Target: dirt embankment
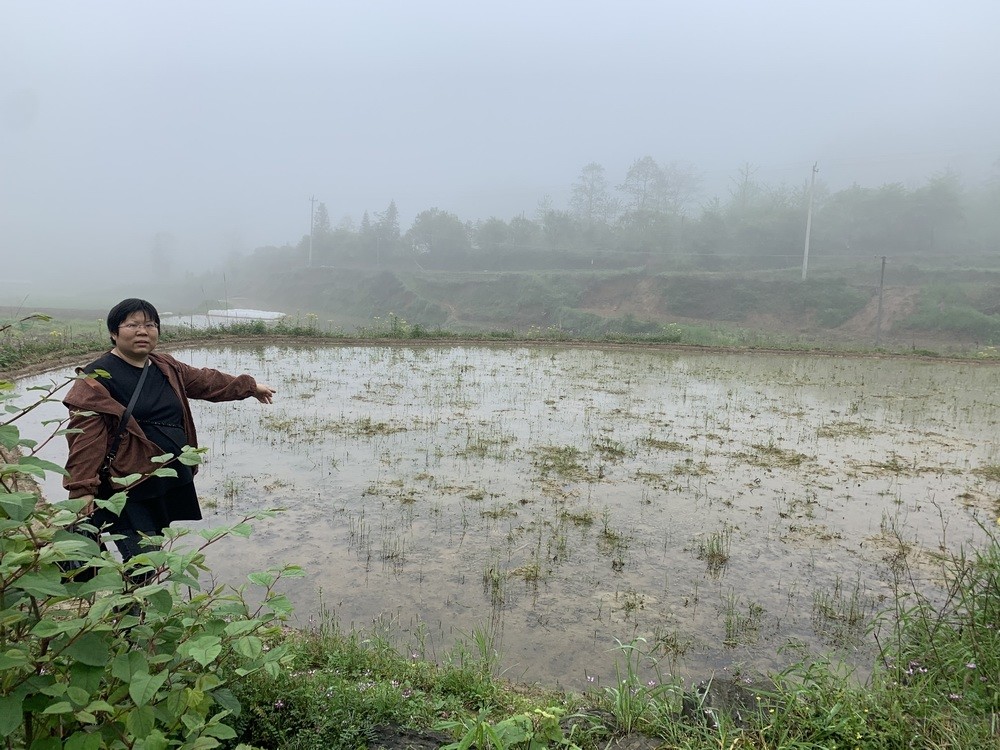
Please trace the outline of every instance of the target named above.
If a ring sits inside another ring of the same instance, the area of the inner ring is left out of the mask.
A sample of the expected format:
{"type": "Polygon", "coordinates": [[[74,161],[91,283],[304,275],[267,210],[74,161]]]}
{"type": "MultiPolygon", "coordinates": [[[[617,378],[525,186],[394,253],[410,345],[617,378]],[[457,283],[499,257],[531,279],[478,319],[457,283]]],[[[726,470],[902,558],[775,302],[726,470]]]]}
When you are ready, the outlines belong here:
{"type": "Polygon", "coordinates": [[[817,308],[793,304],[779,293],[769,293],[754,299],[747,288],[734,284],[731,289],[721,286],[713,291],[715,300],[701,298],[688,305],[671,298],[671,289],[656,277],[619,277],[596,283],[582,295],[579,310],[607,318],[632,317],[664,324],[671,323],[691,325],[734,324],[745,328],[794,335],[821,333],[838,340],[866,340],[875,336],[878,328],[880,334],[890,336],[898,325],[915,311],[920,289],[912,287],[886,287],[882,295],[881,306],[877,289],[869,288],[858,293],[868,298],[860,309],[838,326],[823,326],[817,308]],[[740,309],[735,309],[734,299],[741,295],[747,300],[740,309]]]}

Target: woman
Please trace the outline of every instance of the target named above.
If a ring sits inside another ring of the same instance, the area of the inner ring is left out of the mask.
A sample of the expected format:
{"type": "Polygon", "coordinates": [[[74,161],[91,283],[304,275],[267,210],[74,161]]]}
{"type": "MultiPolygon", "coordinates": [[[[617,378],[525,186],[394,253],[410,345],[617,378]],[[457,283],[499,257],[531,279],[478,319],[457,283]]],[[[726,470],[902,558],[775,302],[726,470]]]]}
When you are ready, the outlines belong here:
{"type": "MultiPolygon", "coordinates": [[[[84,512],[93,517],[94,525],[110,524],[110,530],[123,538],[115,541],[125,562],[142,551],[141,537],[159,535],[174,521],[202,519],[193,479],[198,467],[188,467],[176,461],[169,464],[177,473],[176,478],[150,477],[128,489],[128,498],[120,517],[103,509],[95,510],[94,501],[100,485],[100,471],[112,447],[116,431],[145,368],[146,373],[125,432],[110,464],[111,477],[150,473],[161,466],[150,459],[167,453],[178,455],[185,445],[197,446],[197,437],[188,398],[212,401],[233,401],[253,397],[265,404],[271,403],[275,391],[248,375],[232,376],[212,369],[191,367],[165,354],[154,353],[158,340],[160,319],[155,307],[145,300],[130,298],[119,303],[108,313],[107,322],[113,349],[77,372],[99,376],[78,379],[63,400],[70,411],[69,451],[64,482],[70,498],[88,499],[84,512]]],[[[122,490],[118,484],[110,492],[122,490]]]]}

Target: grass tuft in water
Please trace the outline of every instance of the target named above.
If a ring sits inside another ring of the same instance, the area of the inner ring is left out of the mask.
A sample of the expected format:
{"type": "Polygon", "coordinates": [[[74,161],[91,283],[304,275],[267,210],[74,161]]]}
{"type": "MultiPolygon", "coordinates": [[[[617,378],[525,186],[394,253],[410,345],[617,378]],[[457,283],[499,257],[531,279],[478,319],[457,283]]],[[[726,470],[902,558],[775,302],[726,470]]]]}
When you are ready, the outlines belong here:
{"type": "Polygon", "coordinates": [[[730,559],[731,545],[734,528],[729,523],[724,523],[721,529],[710,533],[698,542],[697,558],[706,562],[710,574],[717,577],[724,570],[730,559]]]}

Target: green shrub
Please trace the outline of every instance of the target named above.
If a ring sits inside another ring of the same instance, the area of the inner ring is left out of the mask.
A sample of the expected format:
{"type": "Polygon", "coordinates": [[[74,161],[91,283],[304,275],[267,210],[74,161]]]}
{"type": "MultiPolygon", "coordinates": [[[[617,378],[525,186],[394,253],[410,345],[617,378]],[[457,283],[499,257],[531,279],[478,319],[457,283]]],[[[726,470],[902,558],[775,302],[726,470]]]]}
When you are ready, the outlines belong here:
{"type": "MultiPolygon", "coordinates": [[[[0,733],[7,747],[97,749],[104,748],[211,748],[236,735],[227,723],[241,712],[232,687],[248,675],[260,672],[277,675],[288,648],[277,642],[280,622],[292,612],[288,600],[274,589],[279,579],[302,574],[294,566],[250,575],[250,582],[262,590],[258,605],[250,606],[241,589],[202,589],[198,576],[206,570],[204,549],[227,535],[249,536],[252,520],[273,516],[273,510],[256,513],[231,526],[199,532],[201,546],[182,548],[175,543],[189,532],[169,529],[165,537],[152,540],[161,544],[123,564],[72,529],[80,522],[83,500],[43,503],[34,479],[63,469],[35,455],[43,444],[22,437],[15,422],[29,414],[35,405],[15,405],[12,383],[0,381],[0,401],[7,411],[0,425],[0,733]],[[64,576],[58,563],[69,560],[86,561],[97,574],[88,582],[64,576]]],[[[118,513],[125,504],[125,491],[97,504],[118,513]]],[[[174,460],[197,464],[202,452],[190,448],[174,460]]],[[[45,387],[39,400],[52,398],[66,383],[45,387]]],[[[155,473],[164,475],[174,470],[166,465],[155,473]]]]}
{"type": "Polygon", "coordinates": [[[961,306],[932,308],[922,305],[920,309],[904,321],[901,328],[908,331],[926,331],[974,339],[985,345],[1000,343],[1000,316],[988,315],[968,307],[961,306]]]}

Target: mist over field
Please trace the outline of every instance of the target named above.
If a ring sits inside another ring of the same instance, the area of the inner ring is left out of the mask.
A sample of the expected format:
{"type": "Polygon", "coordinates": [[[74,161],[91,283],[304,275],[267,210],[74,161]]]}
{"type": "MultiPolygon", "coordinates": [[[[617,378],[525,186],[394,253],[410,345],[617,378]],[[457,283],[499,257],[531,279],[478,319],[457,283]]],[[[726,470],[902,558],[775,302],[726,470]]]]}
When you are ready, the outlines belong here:
{"type": "Polygon", "coordinates": [[[329,231],[359,232],[394,208],[401,242],[396,256],[425,251],[413,223],[432,208],[472,228],[491,219],[541,221],[553,211],[581,218],[579,183],[595,165],[614,207],[602,218],[615,228],[644,207],[631,170],[649,159],[668,188],[661,197],[673,218],[699,220],[716,197],[725,204],[750,183],[760,192],[789,195],[801,243],[804,192],[817,163],[816,203],[856,185],[873,191],[891,183],[912,194],[946,174],[955,190],[981,194],[995,184],[1000,147],[1000,100],[990,92],[1000,60],[995,38],[1000,6],[991,2],[769,3],[517,2],[492,5],[449,2],[337,4],[313,2],[274,3],[225,1],[212,3],[1,3],[0,10],[0,304],[44,304],[62,286],[102,307],[110,298],[219,268],[264,246],[301,246],[320,203],[329,231]]]}

